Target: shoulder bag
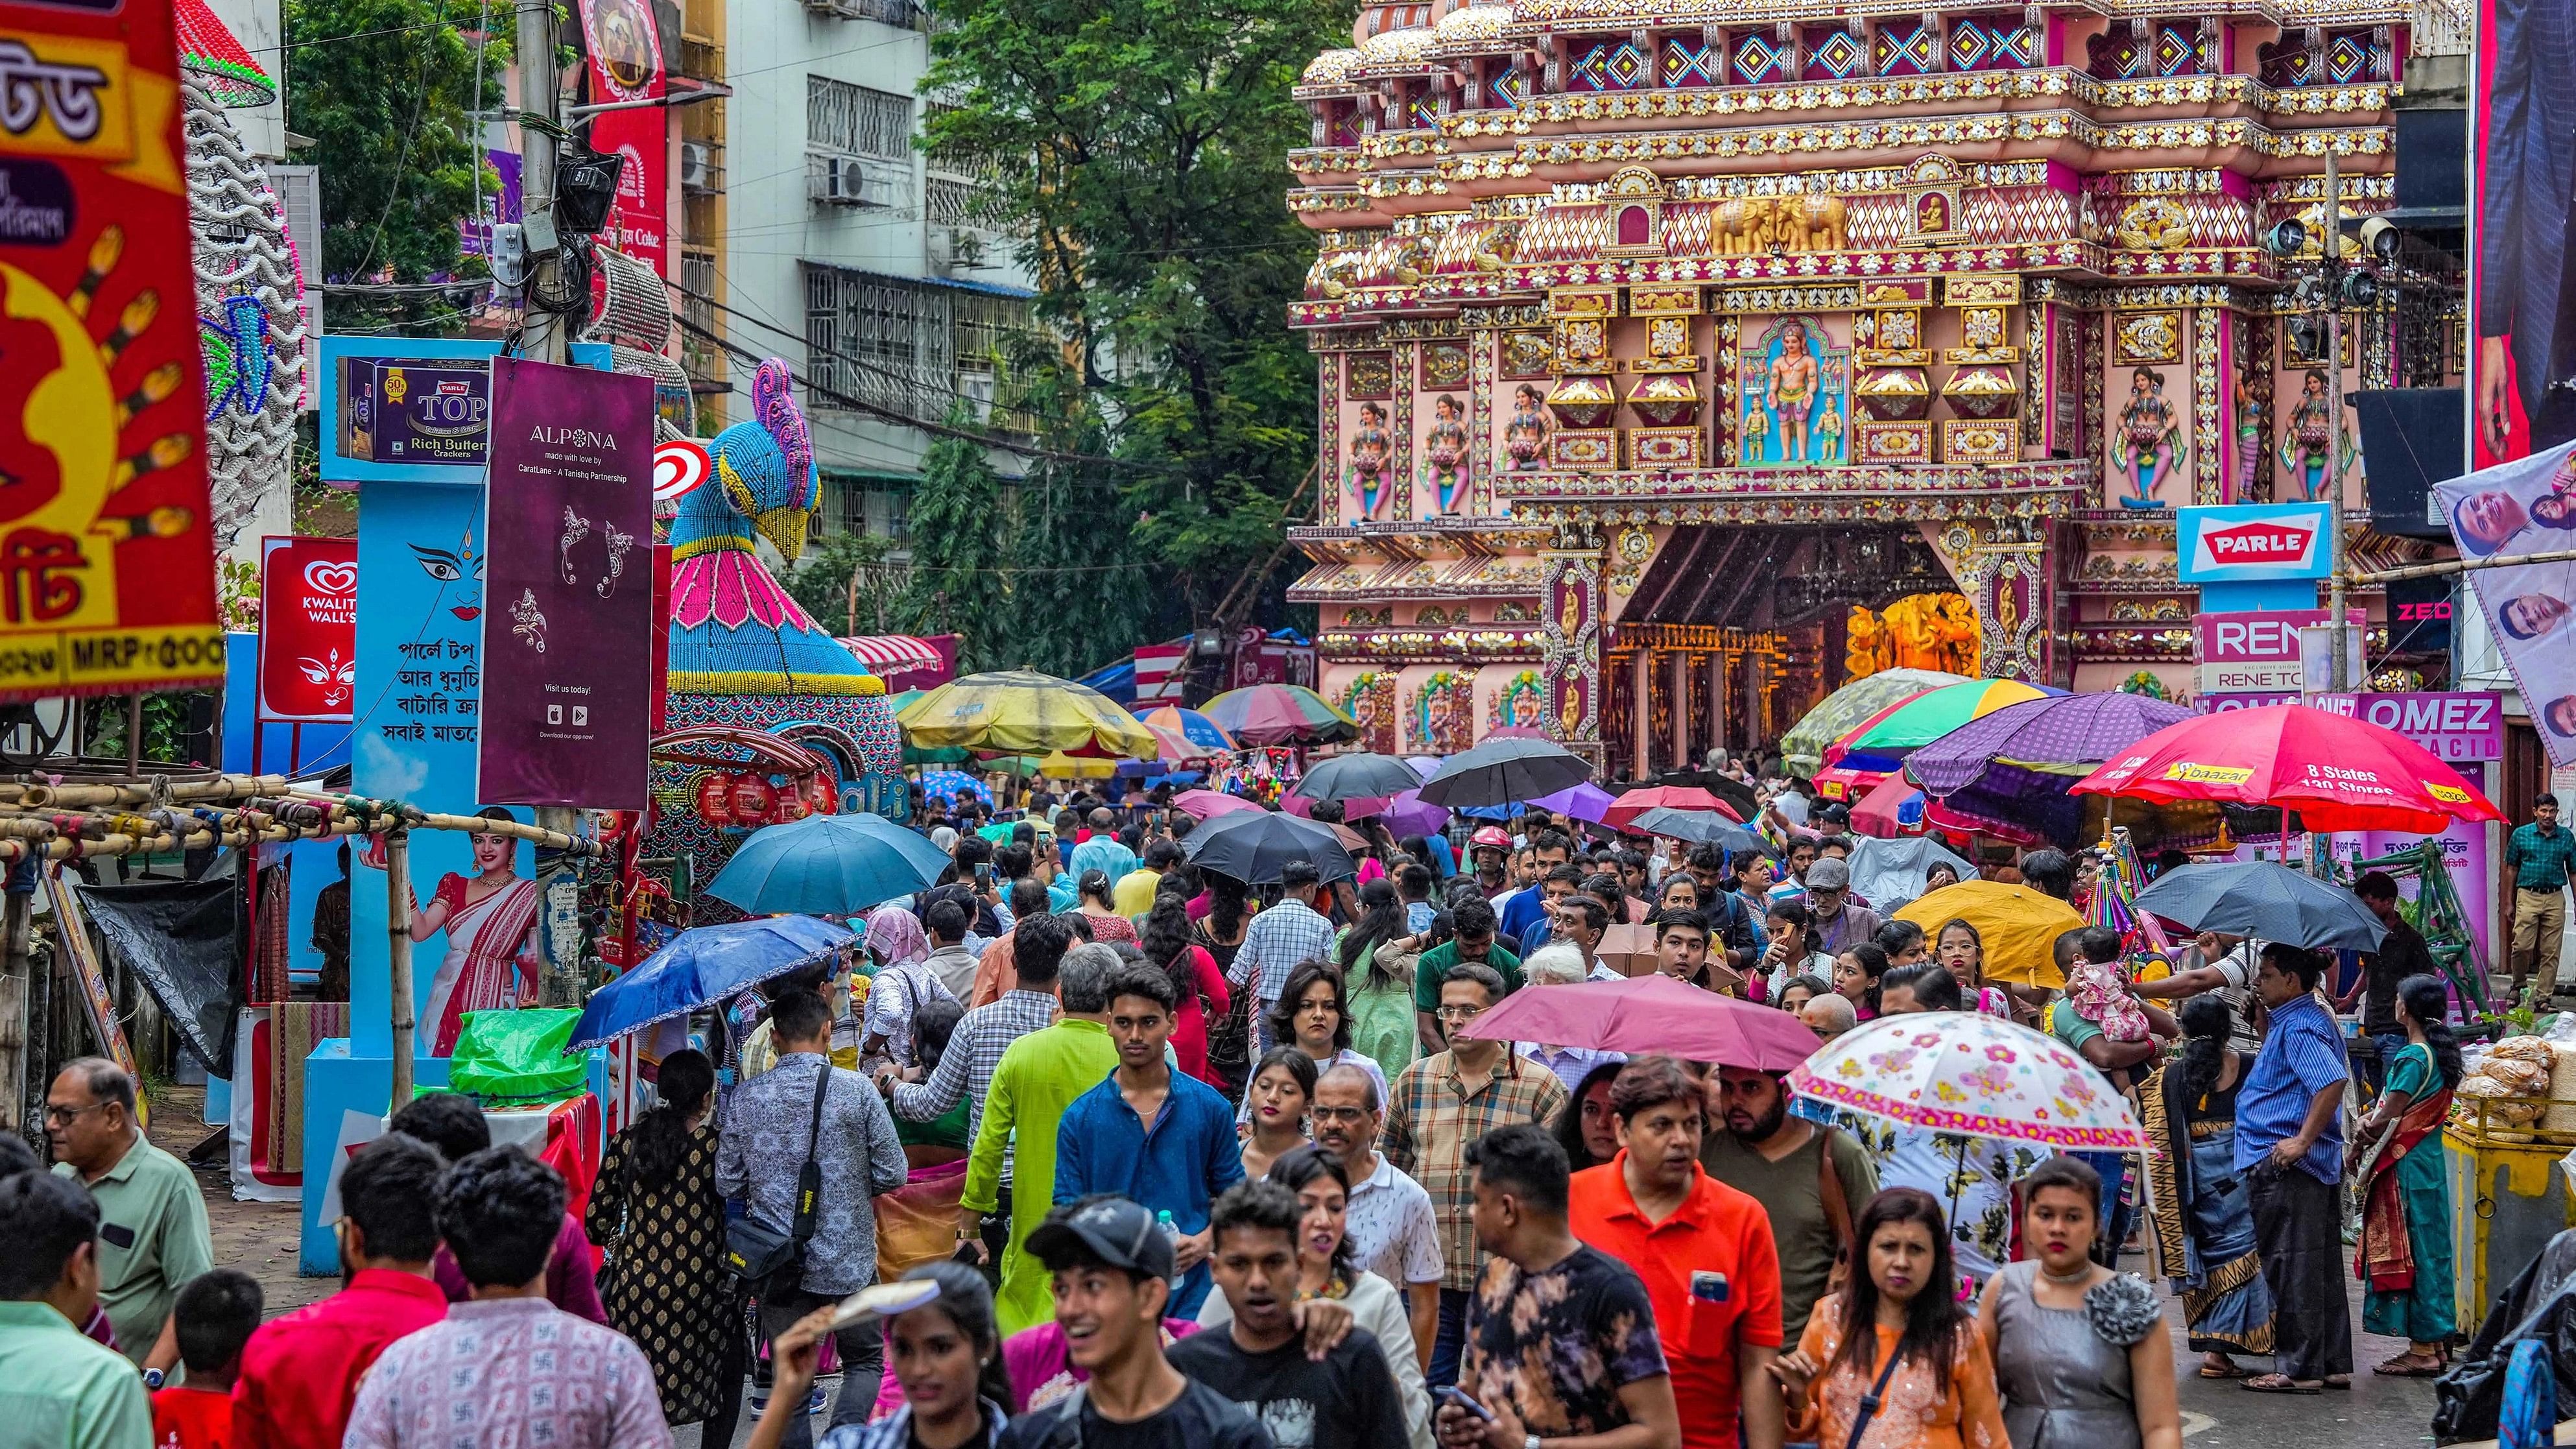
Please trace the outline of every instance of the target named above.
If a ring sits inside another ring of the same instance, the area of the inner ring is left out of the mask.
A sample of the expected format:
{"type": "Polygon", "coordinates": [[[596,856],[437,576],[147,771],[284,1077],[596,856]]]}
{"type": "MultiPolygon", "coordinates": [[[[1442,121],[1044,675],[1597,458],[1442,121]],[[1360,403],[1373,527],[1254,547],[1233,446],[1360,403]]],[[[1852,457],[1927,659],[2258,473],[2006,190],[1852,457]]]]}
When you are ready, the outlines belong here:
{"type": "Polygon", "coordinates": [[[821,1116],[833,1069],[829,1057],[822,1057],[813,1101],[809,1146],[799,1171],[790,1229],[784,1233],[760,1223],[749,1212],[729,1222],[726,1233],[726,1261],[736,1277],[748,1287],[763,1291],[785,1275],[801,1275],[805,1247],[816,1229],[821,1175],[817,1157],[821,1116]]]}

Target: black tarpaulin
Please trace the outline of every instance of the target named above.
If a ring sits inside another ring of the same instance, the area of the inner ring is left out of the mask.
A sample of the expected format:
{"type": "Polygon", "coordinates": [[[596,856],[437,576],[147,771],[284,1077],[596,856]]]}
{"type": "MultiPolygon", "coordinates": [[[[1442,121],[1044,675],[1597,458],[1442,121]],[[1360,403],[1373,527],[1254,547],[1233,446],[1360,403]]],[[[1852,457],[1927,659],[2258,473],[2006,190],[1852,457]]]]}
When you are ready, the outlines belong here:
{"type": "Polygon", "coordinates": [[[235,1020],[240,1003],[237,966],[238,880],[230,877],[195,881],[160,880],[76,888],[81,905],[111,953],[149,990],[182,1039],[216,1077],[231,1079],[235,1020]]]}

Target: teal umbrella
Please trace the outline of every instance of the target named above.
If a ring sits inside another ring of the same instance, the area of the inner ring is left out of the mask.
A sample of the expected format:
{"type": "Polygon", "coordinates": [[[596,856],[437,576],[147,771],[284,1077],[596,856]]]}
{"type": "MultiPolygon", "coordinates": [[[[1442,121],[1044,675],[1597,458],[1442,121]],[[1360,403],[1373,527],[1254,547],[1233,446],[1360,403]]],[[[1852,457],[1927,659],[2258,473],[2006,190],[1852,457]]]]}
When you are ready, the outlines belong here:
{"type": "Polygon", "coordinates": [[[949,856],[919,834],[873,813],[816,815],[755,830],[706,889],[708,893],[749,913],[852,916],[889,900],[926,890],[951,863],[949,856]]]}

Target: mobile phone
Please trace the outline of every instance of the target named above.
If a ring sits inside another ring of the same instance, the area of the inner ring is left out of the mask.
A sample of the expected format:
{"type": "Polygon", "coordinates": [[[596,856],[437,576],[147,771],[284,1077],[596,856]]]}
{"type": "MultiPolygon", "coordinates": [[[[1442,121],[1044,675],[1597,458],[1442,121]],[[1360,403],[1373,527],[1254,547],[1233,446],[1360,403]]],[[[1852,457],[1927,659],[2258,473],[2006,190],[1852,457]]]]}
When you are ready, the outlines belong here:
{"type": "Polygon", "coordinates": [[[1433,1390],[1434,1395],[1440,1402],[1454,1404],[1481,1420],[1490,1422],[1494,1416],[1474,1399],[1453,1385],[1442,1385],[1433,1390]]]}
{"type": "Polygon", "coordinates": [[[1731,1285],[1726,1275],[1721,1272],[1704,1270],[1693,1272],[1690,1282],[1690,1296],[1697,1301],[1716,1303],[1726,1303],[1731,1295],[1731,1285]]]}

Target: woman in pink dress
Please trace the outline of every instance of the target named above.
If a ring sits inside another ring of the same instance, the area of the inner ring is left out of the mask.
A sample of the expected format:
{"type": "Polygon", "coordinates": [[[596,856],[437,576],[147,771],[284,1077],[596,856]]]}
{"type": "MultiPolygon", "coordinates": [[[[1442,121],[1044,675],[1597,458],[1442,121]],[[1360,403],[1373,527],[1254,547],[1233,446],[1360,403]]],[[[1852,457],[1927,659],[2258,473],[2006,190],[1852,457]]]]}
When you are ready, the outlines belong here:
{"type": "MultiPolygon", "coordinates": [[[[451,1055],[466,1012],[534,1004],[538,970],[534,936],[540,897],[536,882],[515,874],[516,840],[500,835],[473,835],[470,839],[475,875],[443,875],[430,901],[414,903],[409,936],[416,944],[445,931],[448,947],[431,979],[429,998],[417,1024],[421,1050],[434,1057],[451,1055]]],[[[485,818],[506,821],[513,818],[497,807],[478,812],[485,818]]]]}

